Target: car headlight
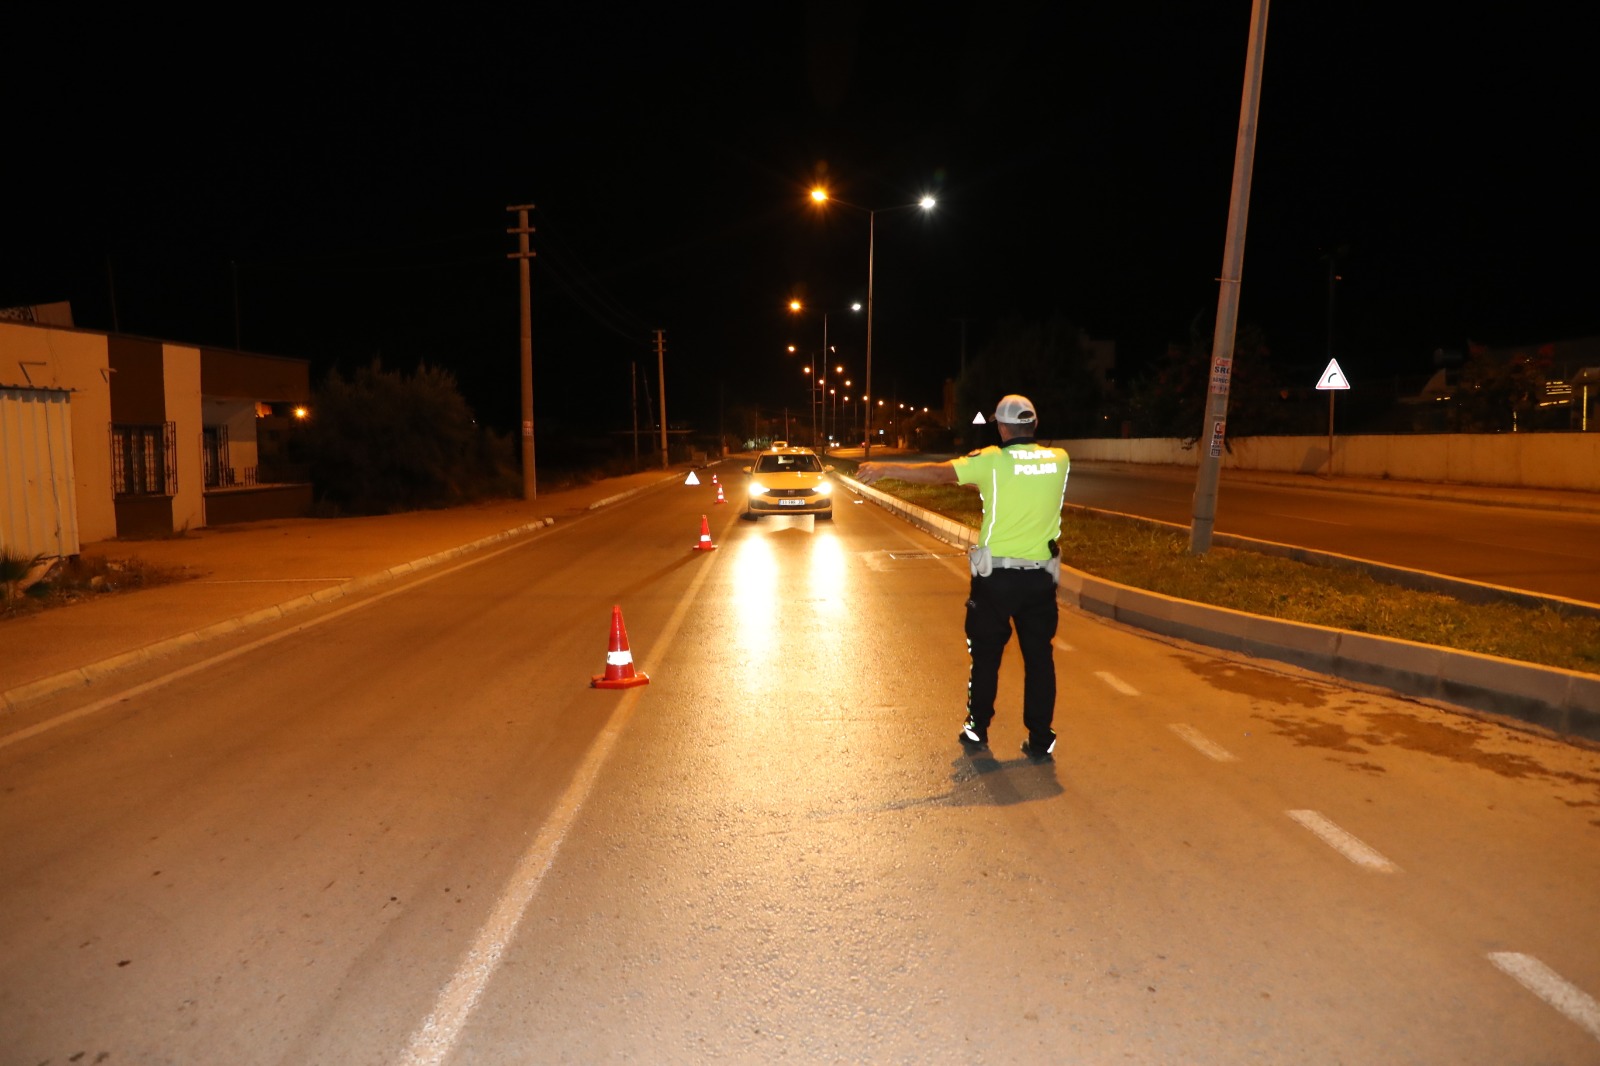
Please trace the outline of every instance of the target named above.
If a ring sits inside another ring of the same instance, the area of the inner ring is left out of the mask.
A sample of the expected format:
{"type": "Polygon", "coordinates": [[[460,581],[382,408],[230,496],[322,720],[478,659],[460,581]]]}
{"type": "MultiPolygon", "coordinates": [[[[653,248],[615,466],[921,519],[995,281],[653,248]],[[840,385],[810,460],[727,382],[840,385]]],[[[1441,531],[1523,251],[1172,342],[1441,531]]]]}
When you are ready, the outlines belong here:
{"type": "Polygon", "coordinates": [[[818,483],[815,489],[816,494],[823,496],[827,496],[831,494],[832,486],[830,482],[824,480],[818,483]]]}
{"type": "Polygon", "coordinates": [[[766,494],[767,490],[761,483],[755,481],[751,481],[748,486],[748,494],[752,496],[762,495],[766,494]]]}

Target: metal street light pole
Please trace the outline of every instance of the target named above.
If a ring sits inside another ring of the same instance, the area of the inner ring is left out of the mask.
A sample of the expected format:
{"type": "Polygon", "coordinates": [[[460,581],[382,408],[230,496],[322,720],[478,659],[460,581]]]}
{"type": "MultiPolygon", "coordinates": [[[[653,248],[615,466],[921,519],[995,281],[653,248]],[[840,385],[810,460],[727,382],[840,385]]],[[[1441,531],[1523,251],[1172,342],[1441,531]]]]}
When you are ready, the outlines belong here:
{"type": "MultiPolygon", "coordinates": [[[[875,210],[869,210],[869,254],[866,314],[865,373],[864,383],[865,395],[870,398],[872,394],[873,339],[873,301],[875,234],[875,210]]],[[[863,460],[870,460],[871,452],[871,410],[870,405],[867,410],[868,415],[863,454],[863,460]]]]}
{"type": "MultiPolygon", "coordinates": [[[[826,372],[826,363],[828,356],[828,314],[825,310],[823,317],[823,339],[822,348],[818,365],[819,371],[815,378],[816,390],[816,402],[818,411],[822,408],[822,394],[823,382],[826,372]]],[[[826,450],[817,429],[817,419],[814,415],[814,444],[819,452],[826,450]]],[[[822,428],[825,433],[825,413],[823,411],[822,428]]]]}
{"type": "Polygon", "coordinates": [[[875,215],[880,210],[887,211],[918,207],[926,211],[934,208],[936,200],[930,195],[925,195],[916,203],[880,209],[868,209],[833,197],[821,186],[812,189],[810,194],[813,201],[818,204],[833,202],[869,214],[869,246],[865,364],[864,395],[868,402],[863,458],[869,460],[871,452],[872,425],[870,401],[872,395],[874,271],[875,263],[875,215]]]}

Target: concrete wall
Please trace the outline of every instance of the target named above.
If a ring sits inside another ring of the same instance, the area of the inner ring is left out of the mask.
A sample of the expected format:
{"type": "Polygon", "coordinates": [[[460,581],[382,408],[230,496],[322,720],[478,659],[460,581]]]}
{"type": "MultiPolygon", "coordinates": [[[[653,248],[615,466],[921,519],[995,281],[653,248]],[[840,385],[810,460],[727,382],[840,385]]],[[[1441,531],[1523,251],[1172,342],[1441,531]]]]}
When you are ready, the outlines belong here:
{"type": "Polygon", "coordinates": [[[72,441],[78,515],[79,540],[89,542],[113,538],[117,533],[111,479],[109,359],[106,335],[0,320],[0,383],[64,389],[71,392],[72,441]]]}
{"type": "MultiPolygon", "coordinates": [[[[1222,462],[1224,468],[1433,482],[1589,491],[1600,492],[1600,433],[1559,433],[1384,435],[1335,437],[1330,472],[1327,437],[1263,437],[1234,439],[1222,462]]],[[[1107,439],[1057,440],[1076,459],[1197,467],[1200,449],[1173,438],[1107,439]]]]}

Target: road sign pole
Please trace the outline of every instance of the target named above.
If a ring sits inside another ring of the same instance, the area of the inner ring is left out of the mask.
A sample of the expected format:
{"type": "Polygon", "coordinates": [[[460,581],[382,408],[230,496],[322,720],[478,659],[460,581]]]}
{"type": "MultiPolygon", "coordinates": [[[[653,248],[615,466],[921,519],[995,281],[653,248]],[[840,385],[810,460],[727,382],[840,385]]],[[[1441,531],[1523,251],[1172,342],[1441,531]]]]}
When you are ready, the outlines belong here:
{"type": "Polygon", "coordinates": [[[1329,402],[1328,429],[1328,440],[1325,477],[1331,477],[1333,473],[1333,460],[1335,413],[1335,398],[1337,391],[1348,390],[1351,386],[1335,359],[1330,358],[1329,363],[1318,380],[1316,390],[1328,392],[1329,402]]]}
{"type": "Polygon", "coordinates": [[[1326,476],[1331,478],[1333,470],[1334,424],[1335,405],[1336,391],[1330,389],[1328,392],[1329,404],[1328,429],[1327,466],[1326,476]]]}

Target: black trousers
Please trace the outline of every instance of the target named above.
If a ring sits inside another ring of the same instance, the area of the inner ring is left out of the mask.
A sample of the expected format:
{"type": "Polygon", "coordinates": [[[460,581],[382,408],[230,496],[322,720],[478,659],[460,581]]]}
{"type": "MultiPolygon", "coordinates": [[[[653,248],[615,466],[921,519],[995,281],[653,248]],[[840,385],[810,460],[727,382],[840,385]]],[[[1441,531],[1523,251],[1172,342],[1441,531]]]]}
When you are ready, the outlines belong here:
{"type": "Polygon", "coordinates": [[[1023,720],[1031,738],[1046,744],[1051,736],[1056,690],[1052,642],[1057,631],[1059,614],[1055,584],[1048,571],[996,569],[987,577],[972,576],[965,623],[970,659],[967,711],[977,727],[985,730],[994,716],[999,667],[1014,624],[1024,663],[1023,720]]]}

